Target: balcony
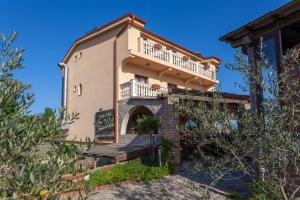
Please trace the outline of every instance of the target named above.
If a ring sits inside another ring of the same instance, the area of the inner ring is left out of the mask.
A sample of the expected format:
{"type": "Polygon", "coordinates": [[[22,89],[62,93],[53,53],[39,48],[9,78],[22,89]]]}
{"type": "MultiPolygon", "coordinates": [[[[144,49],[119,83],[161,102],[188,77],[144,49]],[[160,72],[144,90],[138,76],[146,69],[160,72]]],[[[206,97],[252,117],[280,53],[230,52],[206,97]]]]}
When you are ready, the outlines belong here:
{"type": "Polygon", "coordinates": [[[179,52],[175,52],[172,50],[167,48],[167,47],[157,43],[143,38],[139,38],[140,42],[139,43],[139,53],[141,53],[145,55],[156,59],[165,63],[169,65],[175,65],[177,69],[178,68],[192,73],[196,75],[199,75],[207,79],[211,80],[215,80],[215,76],[213,72],[210,70],[205,68],[199,61],[195,61],[190,58],[190,57],[183,54],[179,52]]]}
{"type": "Polygon", "coordinates": [[[167,93],[169,88],[157,87],[157,85],[152,85],[144,83],[138,82],[135,80],[131,80],[131,81],[121,84],[121,98],[124,99],[132,97],[156,97],[158,94],[167,93]]]}

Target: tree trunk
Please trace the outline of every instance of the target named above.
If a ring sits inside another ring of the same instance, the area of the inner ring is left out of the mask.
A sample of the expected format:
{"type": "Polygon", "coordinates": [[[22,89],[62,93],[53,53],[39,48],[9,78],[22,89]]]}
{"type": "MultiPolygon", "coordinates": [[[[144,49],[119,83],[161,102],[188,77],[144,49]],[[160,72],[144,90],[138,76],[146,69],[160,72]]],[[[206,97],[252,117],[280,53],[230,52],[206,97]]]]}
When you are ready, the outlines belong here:
{"type": "Polygon", "coordinates": [[[154,163],[154,153],[155,155],[154,148],[154,138],[152,133],[151,133],[152,147],[152,160],[154,163]]]}

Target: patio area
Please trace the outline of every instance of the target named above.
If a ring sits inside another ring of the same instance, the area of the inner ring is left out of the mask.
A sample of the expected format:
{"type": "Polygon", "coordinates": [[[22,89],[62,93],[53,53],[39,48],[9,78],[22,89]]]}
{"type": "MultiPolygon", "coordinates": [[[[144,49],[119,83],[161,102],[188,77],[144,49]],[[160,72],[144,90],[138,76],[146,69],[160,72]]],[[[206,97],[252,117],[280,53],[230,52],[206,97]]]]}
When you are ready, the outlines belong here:
{"type": "MultiPolygon", "coordinates": [[[[130,137],[124,137],[120,143],[107,144],[103,145],[99,145],[93,146],[88,150],[85,153],[86,156],[95,158],[96,164],[95,162],[94,167],[98,167],[111,164],[130,160],[141,156],[146,155],[149,153],[150,144],[149,143],[149,136],[145,135],[138,135],[140,136],[130,137]]],[[[155,146],[157,146],[160,142],[160,137],[156,135],[155,140],[155,146]]]]}

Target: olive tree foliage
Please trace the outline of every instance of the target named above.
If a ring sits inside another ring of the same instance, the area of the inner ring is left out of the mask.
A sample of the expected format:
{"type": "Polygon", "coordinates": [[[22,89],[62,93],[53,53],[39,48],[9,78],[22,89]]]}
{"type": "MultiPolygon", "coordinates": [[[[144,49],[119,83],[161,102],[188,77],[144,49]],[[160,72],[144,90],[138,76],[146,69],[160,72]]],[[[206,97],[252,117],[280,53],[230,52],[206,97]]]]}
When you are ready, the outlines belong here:
{"type": "MultiPolygon", "coordinates": [[[[34,115],[30,114],[30,108],[34,100],[34,95],[29,92],[30,85],[22,83],[14,77],[14,73],[22,68],[23,54],[23,49],[16,48],[13,43],[16,38],[16,33],[6,36],[1,34],[0,45],[0,199],[36,199],[41,198],[54,199],[58,198],[59,193],[75,187],[74,183],[69,183],[61,181],[61,177],[67,173],[71,173],[76,174],[77,171],[75,163],[80,153],[79,149],[76,146],[62,142],[65,138],[66,134],[62,128],[62,124],[58,112],[56,115],[47,113],[43,115],[34,115]]],[[[77,118],[78,114],[74,113],[68,117],[70,123],[77,118]]]]}
{"type": "Polygon", "coordinates": [[[234,173],[244,176],[250,177],[254,186],[257,187],[271,199],[293,199],[300,187],[289,179],[290,172],[300,175],[299,171],[300,153],[299,145],[300,129],[300,85],[299,78],[291,78],[296,75],[300,75],[300,54],[299,50],[295,49],[288,50],[281,60],[280,74],[277,74],[270,62],[266,57],[264,53],[263,42],[257,49],[257,58],[254,64],[249,62],[239,49],[235,57],[236,63],[225,66],[232,71],[241,73],[244,81],[238,86],[246,92],[254,92],[261,97],[265,94],[261,104],[257,109],[248,110],[241,104],[236,112],[233,112],[223,98],[219,90],[214,90],[212,97],[206,97],[207,101],[196,102],[191,100],[181,100],[176,103],[178,114],[194,122],[196,126],[188,127],[180,127],[182,134],[182,142],[195,146],[195,157],[198,169],[207,170],[213,179],[212,185],[223,179],[236,179],[240,177],[230,176],[234,173]]]}

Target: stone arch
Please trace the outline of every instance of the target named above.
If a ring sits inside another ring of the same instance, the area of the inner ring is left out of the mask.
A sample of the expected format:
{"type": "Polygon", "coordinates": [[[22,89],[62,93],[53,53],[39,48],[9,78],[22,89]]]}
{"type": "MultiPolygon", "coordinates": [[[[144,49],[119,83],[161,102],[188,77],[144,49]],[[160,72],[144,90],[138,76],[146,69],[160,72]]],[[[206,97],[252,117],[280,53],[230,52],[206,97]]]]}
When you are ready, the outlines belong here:
{"type": "Polygon", "coordinates": [[[121,135],[125,135],[126,134],[130,131],[129,129],[131,124],[135,122],[136,118],[137,118],[142,115],[149,115],[153,116],[154,114],[150,109],[143,105],[137,105],[133,107],[132,107],[126,115],[124,116],[123,121],[121,127],[121,135]]]}
{"type": "Polygon", "coordinates": [[[162,110],[162,102],[159,100],[155,99],[151,100],[141,99],[131,99],[127,100],[124,100],[119,102],[119,135],[122,136],[126,135],[127,124],[129,120],[130,116],[136,109],[141,108],[147,109],[149,111],[155,116],[159,118],[161,118],[162,110]]]}

